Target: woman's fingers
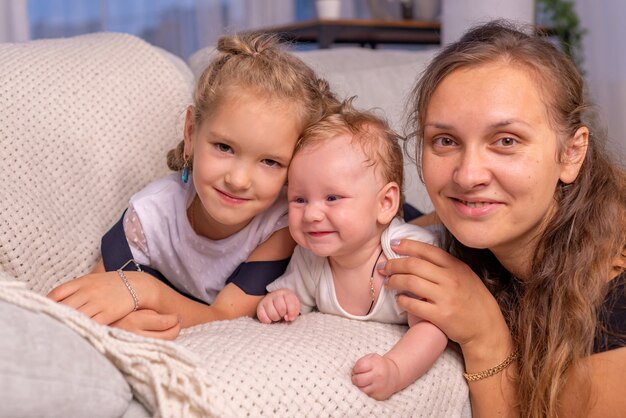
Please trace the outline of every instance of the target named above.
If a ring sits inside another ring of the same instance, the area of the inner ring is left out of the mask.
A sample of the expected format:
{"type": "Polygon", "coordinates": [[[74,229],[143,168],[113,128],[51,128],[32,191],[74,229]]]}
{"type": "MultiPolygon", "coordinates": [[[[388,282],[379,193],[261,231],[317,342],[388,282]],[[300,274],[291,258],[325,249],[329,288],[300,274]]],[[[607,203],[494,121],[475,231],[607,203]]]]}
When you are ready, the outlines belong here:
{"type": "Polygon", "coordinates": [[[413,257],[425,260],[437,266],[442,267],[449,265],[452,260],[457,260],[445,251],[438,247],[424,242],[407,239],[402,239],[398,245],[392,245],[392,249],[398,254],[402,256],[413,257]]]}
{"type": "Polygon", "coordinates": [[[411,256],[387,260],[383,269],[379,271],[384,275],[391,278],[395,278],[397,282],[401,281],[404,286],[411,286],[411,277],[415,276],[419,277],[424,281],[428,281],[434,283],[440,283],[445,274],[445,269],[427,260],[411,256]]]}
{"type": "Polygon", "coordinates": [[[439,311],[436,306],[436,303],[431,300],[424,300],[402,294],[398,294],[396,299],[398,306],[407,312],[412,314],[422,320],[425,320],[438,326],[439,319],[438,315],[439,311]]]}

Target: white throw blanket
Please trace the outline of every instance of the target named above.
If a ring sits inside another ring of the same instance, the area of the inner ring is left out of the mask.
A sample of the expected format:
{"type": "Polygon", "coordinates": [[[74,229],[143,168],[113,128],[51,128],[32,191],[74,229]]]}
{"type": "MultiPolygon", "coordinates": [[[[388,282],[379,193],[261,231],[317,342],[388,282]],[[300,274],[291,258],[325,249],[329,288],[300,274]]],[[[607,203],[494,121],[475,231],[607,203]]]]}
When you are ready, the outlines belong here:
{"type": "Polygon", "coordinates": [[[66,324],[83,337],[117,366],[131,386],[135,396],[157,417],[260,416],[285,417],[301,416],[320,417],[394,416],[409,417],[470,417],[468,390],[462,376],[462,363],[456,353],[447,349],[427,374],[409,387],[385,401],[376,401],[360,392],[350,381],[350,371],[357,358],[369,352],[385,353],[405,331],[405,327],[369,322],[354,321],[336,316],[317,313],[302,316],[292,323],[265,325],[249,318],[205,324],[184,330],[175,343],[145,338],[118,329],[102,326],[79,313],[26,289],[22,283],[2,280],[0,284],[0,299],[34,311],[44,313],[66,324]]]}
{"type": "Polygon", "coordinates": [[[0,299],[35,312],[43,313],[62,322],[83,337],[112,362],[122,373],[130,385],[135,396],[157,417],[207,417],[213,415],[207,390],[211,381],[206,371],[198,369],[198,358],[180,345],[166,341],[146,338],[118,329],[100,325],[78,311],[56,303],[26,288],[24,283],[0,279],[0,299]]]}

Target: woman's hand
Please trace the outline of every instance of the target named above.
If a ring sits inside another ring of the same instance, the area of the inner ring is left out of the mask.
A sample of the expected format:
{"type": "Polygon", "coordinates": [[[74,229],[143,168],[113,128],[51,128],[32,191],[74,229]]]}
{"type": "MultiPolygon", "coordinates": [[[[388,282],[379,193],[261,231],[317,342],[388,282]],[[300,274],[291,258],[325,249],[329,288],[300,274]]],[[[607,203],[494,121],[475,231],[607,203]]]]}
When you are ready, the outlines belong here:
{"type": "MultiPolygon", "coordinates": [[[[132,296],[116,271],[89,274],[67,282],[60,285],[51,291],[47,296],[53,300],[71,307],[85,314],[99,323],[109,325],[123,318],[133,311],[135,305],[132,296]]],[[[125,272],[126,276],[132,285],[137,289],[133,282],[131,277],[134,272],[125,272]]],[[[139,293],[139,301],[143,297],[139,293]]]]}
{"type": "Polygon", "coordinates": [[[510,333],[497,302],[476,274],[464,263],[440,248],[425,243],[404,239],[397,245],[392,245],[392,249],[404,257],[387,261],[380,273],[388,276],[387,288],[418,296],[413,297],[400,293],[397,298],[398,305],[408,312],[432,323],[442,330],[449,338],[460,344],[467,361],[467,351],[484,354],[491,353],[498,358],[500,352],[505,353],[504,358],[511,352],[510,333]]]}

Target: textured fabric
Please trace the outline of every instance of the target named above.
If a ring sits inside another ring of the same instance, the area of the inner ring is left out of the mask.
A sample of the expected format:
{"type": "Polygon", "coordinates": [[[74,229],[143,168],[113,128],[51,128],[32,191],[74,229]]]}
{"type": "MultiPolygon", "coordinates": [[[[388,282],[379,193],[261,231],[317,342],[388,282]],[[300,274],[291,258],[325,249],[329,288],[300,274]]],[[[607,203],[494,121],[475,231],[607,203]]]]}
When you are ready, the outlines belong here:
{"type": "MultiPolygon", "coordinates": [[[[383,286],[380,290],[379,295],[371,311],[366,315],[362,316],[350,314],[339,304],[336,294],[332,272],[327,257],[319,257],[303,247],[297,246],[284,275],[266,287],[269,292],[284,288],[292,290],[300,300],[302,313],[311,312],[315,307],[320,312],[338,315],[348,318],[359,320],[375,321],[393,324],[407,324],[407,314],[399,308],[395,300],[396,293],[383,286]]],[[[388,228],[384,230],[381,236],[381,245],[387,259],[400,257],[391,249],[390,242],[393,239],[407,238],[435,244],[436,238],[434,234],[423,228],[410,224],[405,223],[399,219],[394,219],[388,228]]]]}
{"type": "Polygon", "coordinates": [[[231,283],[236,285],[248,295],[262,296],[267,294],[266,286],[284,273],[291,257],[280,260],[266,261],[254,261],[241,263],[226,281],[226,284],[231,283]]]}
{"type": "Polygon", "coordinates": [[[315,312],[301,316],[297,322],[266,325],[249,318],[209,323],[183,330],[175,343],[145,338],[117,329],[99,325],[76,311],[50,301],[12,281],[0,280],[0,299],[30,310],[45,314],[65,324],[88,341],[115,364],[127,379],[134,393],[156,417],[237,417],[241,416],[302,417],[363,417],[382,416],[454,418],[471,416],[467,386],[462,376],[463,366],[459,355],[450,350],[445,351],[426,374],[411,385],[385,401],[377,401],[360,392],[350,381],[350,372],[355,359],[371,352],[385,353],[407,331],[405,326],[358,321],[315,312]]]}
{"type": "Polygon", "coordinates": [[[277,230],[287,227],[287,199],[284,193],[280,194],[276,202],[265,211],[257,215],[239,232],[221,240],[212,240],[196,234],[189,221],[186,212],[196,194],[191,179],[186,184],[181,181],[179,175],[175,173],[157,180],[131,197],[129,208],[126,217],[135,212],[138,219],[129,223],[142,227],[143,233],[134,232],[134,236],[141,235],[145,236],[148,253],[143,252],[138,248],[131,245],[131,250],[136,261],[154,268],[160,272],[177,288],[210,304],[225,285],[226,281],[240,264],[248,259],[251,253],[277,230]]]}
{"type": "MultiPolygon", "coordinates": [[[[173,287],[162,273],[146,265],[141,265],[133,261],[133,256],[124,231],[123,222],[124,214],[120,219],[102,238],[100,251],[105,271],[115,271],[121,269],[127,271],[137,271],[138,269],[155,277],[167,284],[168,286],[173,287]]],[[[187,297],[194,298],[191,296],[186,294],[187,297]]]]}
{"type": "Polygon", "coordinates": [[[28,283],[28,287],[39,292],[47,292],[56,284],[87,272],[97,261],[99,239],[124,209],[131,195],[154,179],[167,173],[166,154],[182,137],[185,107],[191,102],[191,72],[181,70],[180,63],[158,49],[131,35],[108,33],[101,33],[72,38],[34,41],[14,44],[0,44],[0,233],[0,271],[28,283]]]}
{"type": "Polygon", "coordinates": [[[367,353],[376,352],[382,355],[390,349],[406,331],[405,326],[353,320],[333,315],[313,312],[302,316],[292,323],[263,324],[250,318],[216,322],[183,330],[177,341],[199,356],[215,381],[207,390],[207,396],[211,397],[213,412],[222,417],[338,417],[403,417],[448,418],[471,417],[467,385],[462,377],[463,367],[459,354],[447,349],[427,373],[411,385],[385,401],[376,401],[358,390],[351,382],[351,370],[356,360],[367,353]]]}
{"type": "MultiPolygon", "coordinates": [[[[233,283],[247,294],[260,296],[267,294],[266,286],[284,273],[290,258],[281,260],[271,261],[257,261],[241,263],[226,280],[226,284],[233,283]]],[[[106,271],[114,271],[126,265],[123,270],[131,271],[136,270],[136,265],[128,262],[133,256],[124,231],[123,216],[103,237],[101,243],[101,251],[103,263],[106,271]]],[[[140,265],[141,270],[157,278],[170,287],[174,288],[173,284],[157,270],[145,265],[140,265]]],[[[178,289],[178,292],[195,301],[206,304],[206,302],[178,289]]]]}
{"type": "MultiPolygon", "coordinates": [[[[198,360],[196,356],[181,346],[168,341],[145,338],[122,330],[101,325],[75,310],[54,302],[25,288],[23,283],[5,280],[4,276],[0,274],[0,300],[47,316],[63,324],[84,338],[115,365],[124,376],[141,402],[158,417],[202,417],[213,416],[210,404],[211,400],[206,391],[212,382],[205,370],[198,370],[198,360]]],[[[76,376],[74,382],[65,382],[68,386],[81,384],[83,378],[76,376]]],[[[56,367],[69,367],[60,362],[56,367]]],[[[86,401],[81,398],[73,398],[78,402],[86,401]]]]}
{"type": "Polygon", "coordinates": [[[119,417],[129,407],[132,396],[129,385],[113,364],[86,341],[67,327],[52,318],[0,300],[0,397],[0,417],[45,417],[50,418],[119,417]],[[72,402],[72,399],[81,399],[81,402],[72,402]]]}

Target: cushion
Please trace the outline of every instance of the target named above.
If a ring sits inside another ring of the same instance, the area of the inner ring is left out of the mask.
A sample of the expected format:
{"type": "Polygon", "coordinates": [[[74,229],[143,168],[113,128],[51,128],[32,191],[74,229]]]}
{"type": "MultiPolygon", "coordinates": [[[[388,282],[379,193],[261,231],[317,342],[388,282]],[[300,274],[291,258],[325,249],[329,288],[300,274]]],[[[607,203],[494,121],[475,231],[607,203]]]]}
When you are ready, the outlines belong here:
{"type": "Polygon", "coordinates": [[[71,38],[44,40],[0,45],[0,192],[0,272],[28,283],[28,287],[44,294],[56,284],[87,272],[99,257],[99,239],[119,216],[127,204],[128,197],[152,180],[167,173],[165,153],[182,138],[184,112],[191,99],[192,75],[181,61],[131,35],[112,33],[98,33],[71,38]]]}
{"type": "Polygon", "coordinates": [[[301,316],[292,323],[262,324],[256,320],[248,318],[204,324],[183,330],[176,341],[196,354],[213,382],[206,390],[215,416],[242,417],[246,416],[299,417],[439,417],[451,418],[471,416],[467,384],[462,376],[463,366],[460,355],[450,349],[446,350],[429,371],[417,381],[385,401],[377,401],[360,392],[351,382],[351,370],[358,358],[370,352],[385,354],[407,330],[405,326],[359,321],[317,312],[301,316]]]}
{"type": "Polygon", "coordinates": [[[2,416],[11,417],[104,417],[121,416],[129,407],[132,396],[130,387],[122,375],[112,363],[79,335],[47,315],[30,311],[4,301],[0,300],[0,377],[0,401],[2,416]]]}

